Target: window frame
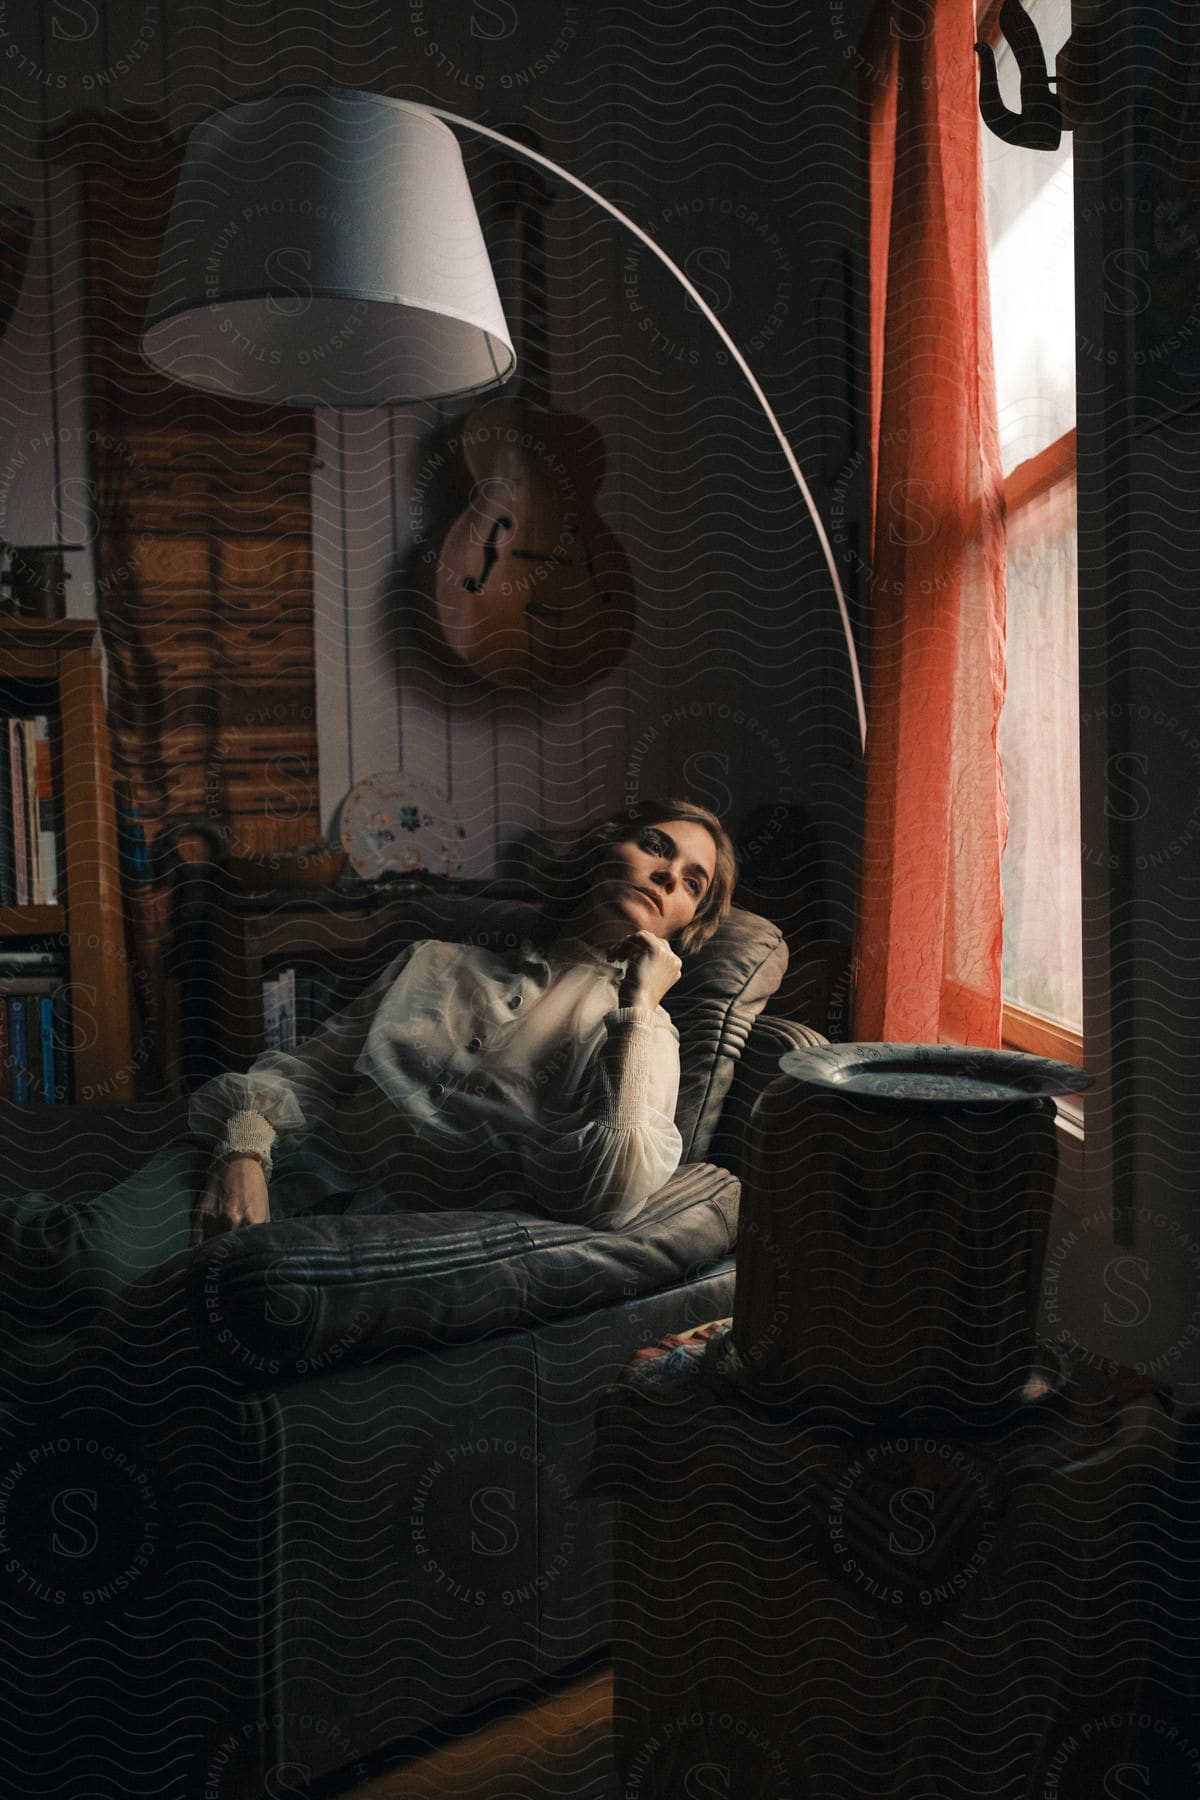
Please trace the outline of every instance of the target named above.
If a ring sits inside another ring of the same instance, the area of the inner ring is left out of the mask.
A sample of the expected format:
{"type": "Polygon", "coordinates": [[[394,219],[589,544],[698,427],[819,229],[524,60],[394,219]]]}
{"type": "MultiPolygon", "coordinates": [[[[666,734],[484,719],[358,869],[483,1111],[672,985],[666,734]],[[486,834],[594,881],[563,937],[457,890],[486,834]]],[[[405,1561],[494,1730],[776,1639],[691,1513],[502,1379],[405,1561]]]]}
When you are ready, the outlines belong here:
{"type": "MultiPolygon", "coordinates": [[[[1005,510],[1008,518],[1064,480],[1076,476],[1077,428],[1072,427],[1058,439],[1013,469],[1004,482],[1005,510]]],[[[1002,999],[1001,1042],[1004,1047],[1072,1063],[1082,1063],[1083,1033],[1074,1031],[1052,1019],[1002,999]]]]}
{"type": "MultiPolygon", "coordinates": [[[[1083,1060],[1083,1034],[1002,998],[1001,1041],[1003,1047],[1081,1065],[1083,1060]]],[[[1004,480],[1005,515],[1011,518],[1015,512],[1076,472],[1077,430],[1074,426],[1062,436],[1014,468],[1004,480]]],[[[1001,39],[1000,16],[1002,0],[977,0],[977,36],[994,46],[1001,39]]]]}

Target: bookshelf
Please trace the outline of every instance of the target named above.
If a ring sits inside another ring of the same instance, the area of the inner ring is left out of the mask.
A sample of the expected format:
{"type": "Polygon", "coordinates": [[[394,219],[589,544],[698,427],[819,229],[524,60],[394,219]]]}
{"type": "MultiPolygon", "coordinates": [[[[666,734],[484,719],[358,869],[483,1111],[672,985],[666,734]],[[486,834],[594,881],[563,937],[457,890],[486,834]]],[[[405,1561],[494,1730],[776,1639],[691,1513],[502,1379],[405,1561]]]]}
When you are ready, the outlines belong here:
{"type": "Polygon", "coordinates": [[[55,757],[60,904],[0,906],[0,958],[15,939],[62,936],[63,978],[71,997],[70,1034],[71,1083],[76,1103],[91,1106],[125,1103],[134,1098],[128,959],[119,871],[112,771],[101,681],[100,637],[94,621],[47,621],[0,617],[0,700],[7,689],[31,687],[43,692],[58,735],[55,757]]]}

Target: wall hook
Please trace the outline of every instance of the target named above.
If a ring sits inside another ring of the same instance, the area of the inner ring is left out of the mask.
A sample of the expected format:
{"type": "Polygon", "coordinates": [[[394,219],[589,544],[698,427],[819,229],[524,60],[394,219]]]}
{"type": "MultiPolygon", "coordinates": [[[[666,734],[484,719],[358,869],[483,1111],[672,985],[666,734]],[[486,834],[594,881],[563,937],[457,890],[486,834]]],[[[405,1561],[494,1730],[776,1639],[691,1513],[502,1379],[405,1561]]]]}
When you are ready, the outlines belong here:
{"type": "Polygon", "coordinates": [[[1019,66],[1021,110],[1018,114],[1007,107],[1000,94],[993,47],[979,41],[973,46],[980,60],[980,112],[987,127],[1002,140],[1018,146],[1046,150],[1056,149],[1061,139],[1063,125],[1061,100],[1050,86],[1045,57],[1036,25],[1024,11],[1020,0],[1003,0],[999,18],[1000,29],[1007,41],[1019,66]]]}

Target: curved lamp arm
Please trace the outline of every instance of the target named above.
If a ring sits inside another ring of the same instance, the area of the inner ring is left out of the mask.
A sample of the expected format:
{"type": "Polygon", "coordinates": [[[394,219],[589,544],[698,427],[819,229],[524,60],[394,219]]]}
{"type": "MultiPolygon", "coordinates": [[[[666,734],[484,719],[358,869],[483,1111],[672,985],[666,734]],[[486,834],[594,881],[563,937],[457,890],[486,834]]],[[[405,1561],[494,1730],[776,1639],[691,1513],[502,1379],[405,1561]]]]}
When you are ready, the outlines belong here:
{"type": "Polygon", "coordinates": [[[826,530],[794,452],[760,384],[740,350],[696,287],[653,238],[603,195],[551,159],[491,127],[442,108],[412,102],[449,125],[457,126],[496,142],[520,158],[549,171],[595,203],[632,234],[668,269],[715,331],[751,389],[780,446],[816,530],[836,597],[849,659],[861,744],[865,750],[867,725],[862,679],[847,604],[826,530]]]}

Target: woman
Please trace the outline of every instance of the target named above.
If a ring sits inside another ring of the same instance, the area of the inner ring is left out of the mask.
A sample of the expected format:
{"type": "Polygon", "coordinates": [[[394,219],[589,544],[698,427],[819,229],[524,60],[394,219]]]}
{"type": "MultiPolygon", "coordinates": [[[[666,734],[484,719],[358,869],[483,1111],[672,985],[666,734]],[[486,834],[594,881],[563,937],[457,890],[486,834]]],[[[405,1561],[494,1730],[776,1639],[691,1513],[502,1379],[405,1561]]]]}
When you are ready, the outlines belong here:
{"type": "Polygon", "coordinates": [[[640,801],[592,827],[565,861],[562,889],[544,907],[544,931],[512,953],[428,940],[409,947],[355,1003],[327,1023],[295,1053],[268,1052],[245,1074],[223,1074],[192,1097],[190,1129],[216,1145],[213,1167],[194,1217],[195,1237],[248,1226],[294,1210],[285,1189],[276,1200],[270,1182],[276,1138],[335,1134],[359,1193],[349,1207],[537,1205],[554,1217],[599,1226],[627,1223],[676,1169],[682,1148],[673,1118],[678,1089],[678,1036],[660,1002],[683,970],[676,948],[692,951],[712,935],[727,911],[735,873],[732,846],[715,815],[686,801],[640,801]]]}
{"type": "Polygon", "coordinates": [[[683,800],[629,806],[588,830],[565,862],[559,891],[548,898],[538,939],[504,954],[466,945],[425,942],[407,949],[368,991],[289,1056],[268,1052],[245,1074],[220,1076],[192,1096],[190,1138],[156,1155],[118,1186],[81,1205],[32,1194],[0,1199],[0,1265],[8,1276],[0,1333],[25,1364],[39,1342],[50,1362],[65,1345],[55,1335],[75,1332],[122,1288],[203,1237],[313,1208],[356,1211],[445,1205],[539,1207],[566,1220],[599,1226],[627,1223],[677,1167],[681,1145],[673,1120],[678,1081],[678,1038],[660,1002],[681,973],[680,958],[708,940],[727,912],[737,870],[731,843],[714,814],[683,800]],[[311,1137],[341,1140],[341,1178],[305,1171],[303,1151],[311,1137]]]}

